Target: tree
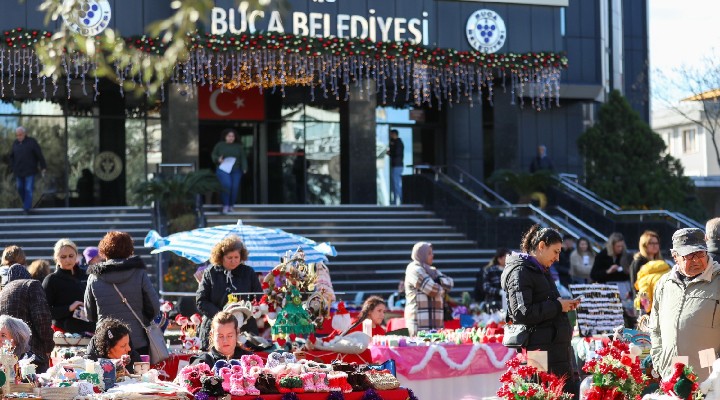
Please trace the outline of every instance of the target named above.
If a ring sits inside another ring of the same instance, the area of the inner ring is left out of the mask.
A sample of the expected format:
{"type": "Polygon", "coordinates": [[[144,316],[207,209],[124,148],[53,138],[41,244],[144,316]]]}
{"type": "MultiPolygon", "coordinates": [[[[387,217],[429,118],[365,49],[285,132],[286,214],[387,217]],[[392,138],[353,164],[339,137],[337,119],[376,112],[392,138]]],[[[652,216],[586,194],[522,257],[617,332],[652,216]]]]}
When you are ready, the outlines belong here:
{"type": "Polygon", "coordinates": [[[587,187],[598,194],[626,208],[640,209],[660,208],[685,212],[694,216],[702,215],[702,210],[694,196],[694,186],[691,180],[683,175],[683,169],[679,161],[665,152],[666,146],[662,138],[649,127],[618,91],[613,91],[610,95],[608,102],[601,107],[597,124],[585,131],[578,139],[578,147],[584,157],[587,187]]]}
{"type": "MultiPolygon", "coordinates": [[[[178,62],[186,60],[189,55],[188,50],[189,33],[196,31],[198,22],[206,19],[214,5],[214,0],[174,0],[169,3],[174,12],[169,18],[155,22],[146,28],[149,37],[159,37],[166,46],[165,52],[161,55],[149,55],[141,50],[128,47],[123,39],[110,28],[105,29],[96,41],[94,36],[89,38],[74,32],[65,24],[58,24],[58,31],[48,40],[41,40],[36,43],[35,48],[44,66],[43,75],[58,79],[63,73],[63,58],[58,56],[67,53],[78,53],[92,59],[96,64],[96,72],[98,76],[107,78],[124,85],[129,89],[135,88],[138,92],[157,93],[167,79],[171,76],[173,69],[178,62]],[[120,69],[130,68],[130,76],[140,76],[145,87],[136,86],[133,82],[120,79],[117,74],[116,64],[120,69]]],[[[76,7],[80,7],[80,0],[44,0],[38,9],[46,13],[45,24],[49,25],[76,7]]],[[[249,0],[251,4],[267,5],[270,0],[249,0]]]]}
{"type": "Polygon", "coordinates": [[[659,88],[658,93],[655,97],[666,107],[689,121],[701,127],[711,139],[715,153],[716,161],[720,167],[720,55],[713,50],[698,63],[694,65],[687,64],[667,73],[656,71],[658,75],[658,81],[662,83],[659,88]],[[680,97],[685,97],[683,101],[678,101],[680,97]]]}

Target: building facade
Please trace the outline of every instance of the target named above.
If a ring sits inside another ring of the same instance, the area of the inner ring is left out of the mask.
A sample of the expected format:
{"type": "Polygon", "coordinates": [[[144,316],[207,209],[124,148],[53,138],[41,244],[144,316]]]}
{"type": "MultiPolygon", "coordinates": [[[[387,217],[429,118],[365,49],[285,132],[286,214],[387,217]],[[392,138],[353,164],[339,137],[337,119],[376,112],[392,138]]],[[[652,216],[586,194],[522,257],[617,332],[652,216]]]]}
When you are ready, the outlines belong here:
{"type": "MultiPolygon", "coordinates": [[[[462,85],[448,86],[445,92],[413,92],[389,69],[357,85],[328,81],[317,87],[291,86],[242,91],[197,84],[168,83],[160,99],[149,100],[144,96],[121,92],[116,84],[76,74],[74,79],[49,86],[38,78],[19,81],[25,76],[6,62],[0,112],[0,131],[9,144],[14,126],[25,125],[31,136],[38,136],[53,160],[43,189],[65,204],[110,205],[133,203],[133,186],[157,171],[160,164],[191,164],[200,168],[215,168],[209,156],[223,129],[236,128],[251,163],[242,183],[241,203],[387,204],[389,167],[386,155],[389,129],[397,129],[405,145],[405,165],[456,165],[483,179],[497,169],[528,170],[538,145],[545,144],[557,171],[582,174],[582,159],[575,142],[578,136],[594,122],[596,111],[610,90],[617,89],[626,95],[635,109],[648,121],[647,0],[542,0],[492,1],[452,0],[291,0],[259,10],[243,1],[218,0],[202,29],[212,34],[240,37],[260,32],[378,42],[407,42],[434,48],[467,51],[478,49],[494,54],[563,54],[569,59],[556,87],[554,80],[531,82],[521,94],[507,70],[480,84],[466,97],[462,85]],[[543,85],[558,95],[533,96],[531,92],[544,90],[543,85]],[[342,87],[336,92],[327,89],[336,84],[342,87]]],[[[143,34],[147,25],[172,13],[167,0],[96,0],[87,3],[106,5],[113,10],[107,24],[125,37],[143,34]]],[[[0,25],[11,39],[19,27],[25,32],[40,29],[52,31],[58,26],[45,26],[36,0],[28,0],[0,14],[0,25]]],[[[413,80],[421,69],[414,65],[413,80]]]]}

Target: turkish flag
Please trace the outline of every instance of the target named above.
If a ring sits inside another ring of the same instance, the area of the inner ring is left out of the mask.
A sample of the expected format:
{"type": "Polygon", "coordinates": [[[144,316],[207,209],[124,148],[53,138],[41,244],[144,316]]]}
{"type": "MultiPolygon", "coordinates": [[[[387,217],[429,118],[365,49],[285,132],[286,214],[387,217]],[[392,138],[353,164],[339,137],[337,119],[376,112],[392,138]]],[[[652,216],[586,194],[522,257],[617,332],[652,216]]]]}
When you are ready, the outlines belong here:
{"type": "Polygon", "coordinates": [[[199,119],[204,120],[244,120],[263,121],[265,118],[265,102],[264,95],[257,89],[244,90],[222,88],[204,85],[198,87],[198,103],[199,119]]]}

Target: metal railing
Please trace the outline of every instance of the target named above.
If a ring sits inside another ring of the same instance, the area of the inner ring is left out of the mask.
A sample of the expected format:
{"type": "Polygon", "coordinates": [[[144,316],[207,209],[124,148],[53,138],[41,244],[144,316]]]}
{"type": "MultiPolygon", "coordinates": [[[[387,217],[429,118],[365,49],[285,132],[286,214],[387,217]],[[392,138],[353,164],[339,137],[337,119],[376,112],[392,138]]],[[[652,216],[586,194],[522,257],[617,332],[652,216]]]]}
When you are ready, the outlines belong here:
{"type": "Polygon", "coordinates": [[[673,220],[678,229],[684,226],[704,229],[704,225],[688,217],[681,213],[664,210],[623,210],[618,206],[611,202],[601,198],[596,194],[578,183],[578,179],[577,175],[571,174],[559,174],[558,179],[561,185],[567,190],[579,196],[587,201],[601,210],[604,216],[624,217],[626,216],[638,218],[642,222],[648,218],[667,218],[673,220]]]}

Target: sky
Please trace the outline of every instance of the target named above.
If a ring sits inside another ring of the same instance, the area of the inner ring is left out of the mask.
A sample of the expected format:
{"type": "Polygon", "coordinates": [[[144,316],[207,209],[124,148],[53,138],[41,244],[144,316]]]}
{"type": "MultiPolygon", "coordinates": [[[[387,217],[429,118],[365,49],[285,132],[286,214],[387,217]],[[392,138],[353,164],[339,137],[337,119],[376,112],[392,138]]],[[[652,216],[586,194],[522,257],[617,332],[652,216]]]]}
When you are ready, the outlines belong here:
{"type": "MultiPolygon", "coordinates": [[[[663,71],[671,75],[673,69],[688,64],[698,65],[704,55],[710,54],[714,48],[720,50],[720,31],[717,20],[720,15],[720,0],[649,0],[649,35],[651,82],[651,93],[654,98],[662,88],[663,80],[657,78],[657,71],[663,71]]],[[[652,104],[654,109],[661,107],[660,101],[653,100],[652,104]]]]}

